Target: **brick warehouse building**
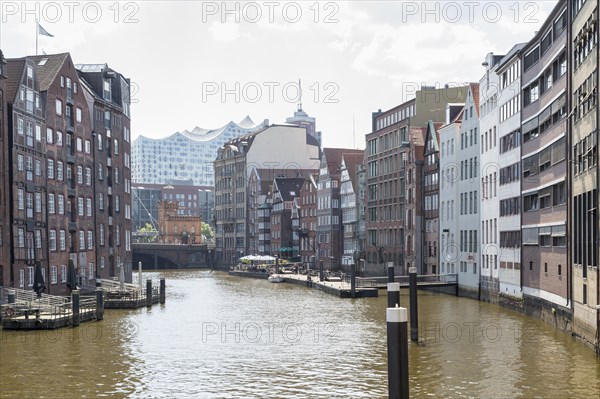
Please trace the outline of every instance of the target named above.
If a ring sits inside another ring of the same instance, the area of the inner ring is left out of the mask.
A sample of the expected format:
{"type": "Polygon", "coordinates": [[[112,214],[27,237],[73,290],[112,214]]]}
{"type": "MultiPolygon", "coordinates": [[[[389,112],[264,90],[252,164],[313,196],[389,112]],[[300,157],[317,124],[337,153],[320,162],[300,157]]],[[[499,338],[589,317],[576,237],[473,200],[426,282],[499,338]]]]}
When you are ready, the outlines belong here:
{"type": "Polygon", "coordinates": [[[10,209],[9,204],[10,198],[9,171],[8,156],[9,138],[6,95],[7,91],[6,61],[0,49],[0,288],[10,281],[10,209]]]}
{"type": "Polygon", "coordinates": [[[120,274],[118,267],[125,267],[125,275],[129,276],[131,269],[132,194],[131,179],[130,80],[112,69],[106,64],[85,64],[76,66],[89,108],[92,126],[92,138],[90,143],[95,161],[92,170],[95,196],[93,198],[95,233],[97,244],[95,262],[98,270],[97,275],[103,278],[120,274]]]}
{"type": "Polygon", "coordinates": [[[2,157],[7,157],[8,162],[9,202],[10,228],[7,232],[10,242],[10,251],[9,269],[5,271],[4,285],[17,288],[31,289],[33,285],[34,271],[35,265],[38,261],[47,277],[50,274],[48,260],[46,228],[46,207],[43,201],[46,197],[46,143],[41,134],[45,130],[44,115],[45,102],[41,97],[39,80],[35,62],[29,58],[20,59],[9,59],[7,63],[7,92],[6,97],[8,117],[8,128],[6,136],[9,140],[2,157]]]}
{"type": "MultiPolygon", "coordinates": [[[[93,122],[94,97],[89,90],[91,86],[84,82],[68,53],[26,57],[8,60],[6,69],[7,81],[7,95],[3,103],[9,112],[7,135],[3,131],[2,162],[9,165],[3,172],[8,175],[10,199],[7,220],[11,227],[8,234],[1,234],[5,246],[12,250],[2,252],[9,255],[8,268],[3,268],[2,285],[31,290],[35,263],[40,262],[46,285],[46,294],[66,294],[70,291],[66,285],[68,265],[72,262],[76,268],[79,286],[93,288],[96,278],[114,276],[114,268],[104,267],[109,265],[108,256],[103,263],[98,248],[111,241],[110,234],[104,241],[99,233],[103,225],[117,224],[120,238],[113,241],[118,248],[108,250],[118,255],[120,250],[124,261],[128,256],[128,219],[130,198],[122,194],[130,184],[130,174],[123,165],[129,157],[129,146],[122,139],[130,133],[117,130],[121,122],[111,118],[115,125],[108,127],[115,130],[110,144],[103,140],[104,150],[113,150],[113,170],[100,167],[109,163],[102,160],[96,165],[97,124],[93,122]],[[109,203],[123,218],[114,220],[100,209],[100,193],[105,196],[103,201],[108,211],[109,203]],[[100,176],[117,181],[117,185],[104,187],[99,184],[100,176]]],[[[129,86],[121,79],[117,84],[121,84],[121,98],[114,94],[120,90],[112,86],[108,91],[112,102],[129,100],[129,86]]]]}

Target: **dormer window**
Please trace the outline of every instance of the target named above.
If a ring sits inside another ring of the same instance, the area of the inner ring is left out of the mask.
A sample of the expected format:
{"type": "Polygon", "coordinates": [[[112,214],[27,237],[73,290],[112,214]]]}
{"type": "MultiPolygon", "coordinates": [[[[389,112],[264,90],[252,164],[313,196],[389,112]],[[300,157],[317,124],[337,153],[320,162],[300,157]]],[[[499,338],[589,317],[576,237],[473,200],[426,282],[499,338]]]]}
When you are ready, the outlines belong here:
{"type": "Polygon", "coordinates": [[[103,89],[103,96],[105,100],[111,100],[111,84],[110,80],[104,80],[103,89]]]}

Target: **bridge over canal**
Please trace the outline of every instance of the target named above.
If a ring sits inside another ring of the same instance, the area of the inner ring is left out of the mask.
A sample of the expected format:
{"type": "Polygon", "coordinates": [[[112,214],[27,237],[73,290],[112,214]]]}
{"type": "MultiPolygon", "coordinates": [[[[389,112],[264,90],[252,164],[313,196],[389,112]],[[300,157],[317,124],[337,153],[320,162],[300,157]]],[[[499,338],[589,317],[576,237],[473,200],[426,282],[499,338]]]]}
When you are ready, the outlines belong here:
{"type": "Polygon", "coordinates": [[[205,244],[172,244],[150,243],[132,243],[132,259],[134,267],[141,261],[143,269],[186,269],[207,268],[211,269],[215,267],[214,256],[214,250],[205,244]]]}

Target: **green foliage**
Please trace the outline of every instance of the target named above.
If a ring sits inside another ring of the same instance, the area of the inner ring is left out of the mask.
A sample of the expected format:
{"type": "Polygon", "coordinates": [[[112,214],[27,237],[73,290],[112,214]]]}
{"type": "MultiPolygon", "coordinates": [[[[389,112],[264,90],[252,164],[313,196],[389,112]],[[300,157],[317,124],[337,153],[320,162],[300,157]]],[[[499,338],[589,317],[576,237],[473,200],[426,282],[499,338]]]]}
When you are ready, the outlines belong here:
{"type": "Polygon", "coordinates": [[[211,239],[214,237],[214,233],[212,228],[208,223],[204,222],[202,222],[201,231],[201,233],[205,238],[210,240],[211,239]]]}
{"type": "Polygon", "coordinates": [[[141,233],[144,237],[144,241],[148,242],[152,242],[156,240],[158,235],[157,231],[150,223],[146,223],[145,227],[140,228],[138,232],[141,233]]]}

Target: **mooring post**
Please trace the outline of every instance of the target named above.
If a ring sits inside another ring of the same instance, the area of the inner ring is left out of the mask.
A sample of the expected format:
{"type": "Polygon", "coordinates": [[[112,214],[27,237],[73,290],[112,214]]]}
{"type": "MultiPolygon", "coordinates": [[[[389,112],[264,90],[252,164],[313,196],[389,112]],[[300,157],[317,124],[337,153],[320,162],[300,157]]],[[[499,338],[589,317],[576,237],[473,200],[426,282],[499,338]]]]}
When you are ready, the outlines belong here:
{"type": "Polygon", "coordinates": [[[322,282],[324,281],[324,267],[323,262],[321,259],[319,262],[319,281],[322,282]]]}
{"type": "Polygon", "coordinates": [[[96,289],[96,319],[99,320],[103,320],[104,306],[103,296],[103,292],[102,288],[98,287],[96,289]]]}
{"type": "Polygon", "coordinates": [[[165,304],[166,298],[166,282],[164,277],[162,278],[160,278],[159,295],[160,300],[160,304],[165,304]]]}
{"type": "Polygon", "coordinates": [[[138,263],[138,283],[140,287],[140,290],[144,289],[143,288],[142,271],[142,263],[140,260],[138,263]]]}
{"type": "Polygon", "coordinates": [[[400,306],[400,285],[401,284],[392,282],[387,284],[388,306],[388,308],[393,308],[397,306],[400,306]]]}
{"type": "Polygon", "coordinates": [[[75,328],[75,326],[79,326],[80,322],[80,291],[78,290],[73,290],[71,294],[72,298],[72,324],[75,328]]]}
{"type": "Polygon", "coordinates": [[[16,294],[15,290],[7,290],[8,299],[8,303],[11,304],[16,302],[16,294]]]}
{"type": "Polygon", "coordinates": [[[388,281],[389,283],[393,283],[395,278],[394,273],[394,264],[393,262],[389,262],[387,263],[388,277],[388,281]]]}
{"type": "Polygon", "coordinates": [[[356,265],[354,261],[351,265],[350,275],[351,291],[351,296],[352,298],[356,298],[356,265]]]}
{"type": "Polygon", "coordinates": [[[388,363],[388,390],[390,399],[409,399],[408,345],[407,326],[407,308],[394,307],[392,308],[387,308],[386,314],[387,326],[387,341],[388,363]]]}
{"type": "Polygon", "coordinates": [[[102,280],[100,278],[96,278],[96,287],[101,287],[102,285],[102,280]]]}
{"type": "Polygon", "coordinates": [[[409,280],[410,302],[410,318],[411,340],[418,341],[418,314],[417,291],[417,268],[412,266],[409,270],[409,280]]]}
{"type": "Polygon", "coordinates": [[[146,282],[146,305],[147,307],[151,307],[152,305],[152,281],[149,277],[146,282]]]}

